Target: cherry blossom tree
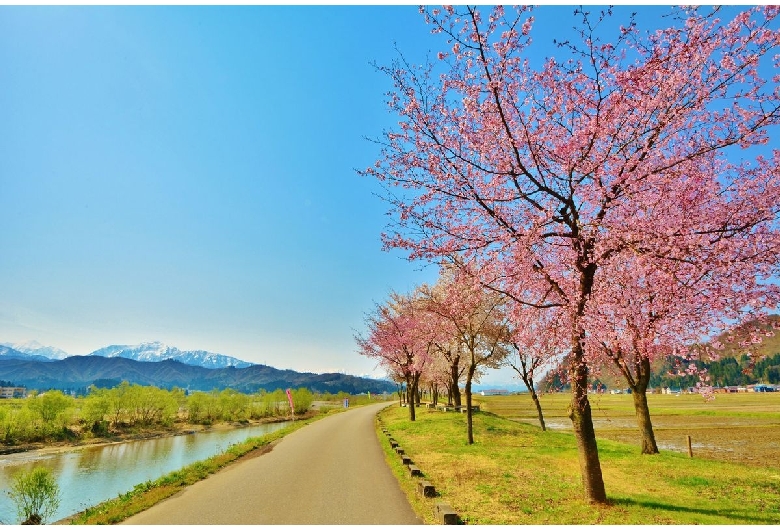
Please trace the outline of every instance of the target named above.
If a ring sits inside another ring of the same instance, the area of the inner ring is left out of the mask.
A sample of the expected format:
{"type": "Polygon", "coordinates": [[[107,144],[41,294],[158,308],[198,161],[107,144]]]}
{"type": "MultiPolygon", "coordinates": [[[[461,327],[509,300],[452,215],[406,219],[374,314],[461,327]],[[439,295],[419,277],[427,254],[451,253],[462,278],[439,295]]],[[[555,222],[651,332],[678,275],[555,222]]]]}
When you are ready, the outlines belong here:
{"type": "Polygon", "coordinates": [[[460,267],[443,267],[437,288],[423,291],[424,308],[441,321],[443,329],[448,329],[457,349],[463,353],[465,358],[465,389],[467,420],[467,438],[469,445],[474,443],[473,428],[472,385],[482,368],[497,368],[507,353],[505,347],[507,335],[506,317],[503,306],[506,298],[483,287],[466,264],[460,264],[460,267]]]}
{"type": "Polygon", "coordinates": [[[418,401],[419,382],[431,360],[432,351],[437,340],[437,330],[429,313],[421,309],[418,296],[414,293],[410,295],[392,293],[389,300],[384,304],[377,305],[373,313],[366,316],[367,336],[356,335],[355,339],[362,355],[379,360],[380,365],[406,383],[406,400],[412,422],[416,420],[415,406],[418,401]]]}
{"type": "Polygon", "coordinates": [[[671,263],[687,263],[703,272],[733,268],[734,254],[759,256],[763,263],[749,269],[766,280],[777,268],[767,256],[778,253],[778,152],[763,158],[748,148],[767,143],[770,129],[778,124],[780,100],[776,76],[766,81],[761,72],[777,65],[777,6],[753,7],[722,21],[723,9],[673,9],[669,28],[642,33],[632,19],[610,33],[611,12],[594,15],[577,9],[579,37],[565,42],[539,67],[531,66],[533,17],[527,7],[508,12],[498,6],[485,15],[473,7],[422,9],[427,23],[447,41],[435,60],[417,67],[403,57],[383,69],[396,85],[388,105],[401,118],[398,128],[384,133],[379,161],[363,172],[384,182],[396,222],[384,236],[385,247],[406,249],[410,258],[437,261],[457,253],[466,261],[500,274],[501,281],[492,287],[519,303],[538,308],[558,307],[567,333],[568,373],[572,391],[570,414],[577,443],[585,496],[592,502],[607,502],[587,392],[593,350],[586,347],[587,338],[612,323],[597,319],[591,309],[603,303],[604,271],[630,254],[640,255],[661,270],[671,263]]]}
{"type": "Polygon", "coordinates": [[[452,275],[448,273],[446,269],[442,269],[439,280],[434,286],[422,285],[419,289],[420,295],[426,309],[431,313],[431,317],[439,319],[439,328],[441,332],[442,341],[436,344],[435,351],[441,367],[446,370],[447,389],[448,395],[448,405],[459,407],[462,405],[461,394],[459,385],[465,374],[466,368],[463,349],[464,345],[460,339],[452,321],[448,318],[437,313],[439,307],[447,296],[447,290],[452,281],[452,275]]]}
{"type": "Polygon", "coordinates": [[[546,430],[543,412],[535,387],[534,380],[545,371],[558,365],[567,352],[565,328],[558,319],[561,314],[553,309],[541,310],[521,304],[514,303],[510,300],[507,306],[509,326],[507,340],[510,350],[503,362],[503,364],[513,369],[524,383],[535,406],[541,429],[546,430]]]}
{"type": "MultiPolygon", "coordinates": [[[[432,365],[431,378],[436,384],[438,388],[446,389],[448,406],[461,406],[461,396],[459,384],[464,375],[465,367],[461,362],[462,354],[462,347],[459,341],[453,336],[441,343],[436,343],[434,351],[434,361],[432,365]]],[[[421,287],[421,293],[424,298],[430,296],[429,288],[426,286],[421,287]]],[[[447,325],[447,321],[441,321],[443,326],[447,325]]]]}
{"type": "Polygon", "coordinates": [[[605,271],[606,280],[600,284],[600,288],[612,290],[604,298],[610,300],[593,306],[588,317],[599,323],[610,323],[596,327],[597,331],[588,335],[585,340],[585,349],[590,352],[592,372],[599,372],[604,365],[614,368],[631,389],[641,440],[641,450],[644,455],[658,453],[646,395],[654,363],[659,359],[687,354],[687,347],[706,333],[708,303],[703,292],[679,281],[670,281],[657,271],[642,270],[639,259],[627,259],[605,271]]]}
{"type": "Polygon", "coordinates": [[[438,400],[442,393],[442,389],[449,388],[449,365],[444,358],[439,354],[438,345],[434,352],[423,382],[426,386],[430,394],[431,401],[434,406],[438,404],[438,400]]]}
{"type": "MultiPolygon", "coordinates": [[[[635,236],[627,243],[628,250],[602,267],[602,279],[594,289],[586,318],[591,321],[585,325],[590,331],[584,342],[593,368],[604,362],[617,368],[631,389],[642,440],[642,453],[649,454],[658,453],[646,398],[652,363],[672,355],[687,362],[687,375],[697,370],[692,361],[718,355],[711,348],[701,346],[702,339],[736,322],[753,320],[769,308],[777,307],[780,297],[777,286],[766,281],[777,271],[777,247],[775,237],[761,238],[746,231],[708,239],[704,246],[694,237],[687,237],[689,248],[698,249],[671,259],[656,259],[660,252],[635,236]]],[[[718,202],[710,189],[699,189],[693,182],[679,183],[675,193],[687,196],[688,200],[668,200],[656,205],[633,224],[634,230],[641,230],[652,216],[679,220],[673,230],[695,236],[699,227],[706,226],[718,202]]],[[[700,375],[699,391],[707,397],[712,393],[704,371],[700,375]]],[[[763,193],[777,197],[777,183],[769,180],[763,193]]]]}

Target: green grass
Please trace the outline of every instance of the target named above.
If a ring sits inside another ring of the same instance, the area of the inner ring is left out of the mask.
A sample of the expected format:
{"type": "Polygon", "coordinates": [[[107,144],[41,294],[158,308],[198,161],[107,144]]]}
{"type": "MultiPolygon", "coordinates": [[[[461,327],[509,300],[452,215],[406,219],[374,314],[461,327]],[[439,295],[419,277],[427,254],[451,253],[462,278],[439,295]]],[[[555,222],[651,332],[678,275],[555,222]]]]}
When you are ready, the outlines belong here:
{"type": "MultiPolygon", "coordinates": [[[[510,420],[489,412],[477,413],[474,418],[475,445],[466,444],[466,415],[419,409],[417,422],[409,422],[406,408],[390,407],[381,413],[380,420],[441,495],[439,499],[422,499],[414,493],[415,480],[407,478],[397,456],[391,452],[385,436],[379,433],[389,461],[418,514],[428,523],[433,522],[433,511],[436,500],[448,502],[467,524],[780,524],[780,467],[750,466],[698,458],[690,459],[686,454],[666,451],[654,456],[640,455],[636,445],[599,438],[598,442],[603,474],[610,505],[590,505],[583,499],[577,451],[573,435],[565,432],[542,431],[533,425],[510,420]]],[[[490,400],[482,401],[495,409],[490,400]]]]}

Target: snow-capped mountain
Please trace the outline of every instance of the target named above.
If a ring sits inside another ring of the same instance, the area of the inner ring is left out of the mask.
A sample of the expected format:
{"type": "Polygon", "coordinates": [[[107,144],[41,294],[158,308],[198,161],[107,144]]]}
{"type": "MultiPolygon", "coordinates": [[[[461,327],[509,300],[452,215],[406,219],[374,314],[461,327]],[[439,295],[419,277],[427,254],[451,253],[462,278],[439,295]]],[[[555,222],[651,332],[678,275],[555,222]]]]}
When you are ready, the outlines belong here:
{"type": "Polygon", "coordinates": [[[53,360],[46,357],[41,356],[37,355],[24,353],[5,345],[0,345],[0,360],[11,359],[15,359],[25,361],[31,360],[43,362],[50,362],[53,360]]]}
{"type": "Polygon", "coordinates": [[[58,348],[49,346],[45,346],[33,340],[22,343],[0,343],[0,346],[4,346],[25,354],[32,356],[40,356],[54,360],[61,360],[71,355],[70,354],[58,348]]]}
{"type": "Polygon", "coordinates": [[[228,356],[200,350],[192,351],[182,351],[175,347],[168,346],[159,342],[150,342],[136,345],[112,345],[96,350],[88,355],[94,356],[111,357],[122,357],[138,361],[155,362],[171,359],[179,361],[185,364],[210,368],[224,368],[230,366],[241,368],[252,366],[250,363],[228,356]]]}

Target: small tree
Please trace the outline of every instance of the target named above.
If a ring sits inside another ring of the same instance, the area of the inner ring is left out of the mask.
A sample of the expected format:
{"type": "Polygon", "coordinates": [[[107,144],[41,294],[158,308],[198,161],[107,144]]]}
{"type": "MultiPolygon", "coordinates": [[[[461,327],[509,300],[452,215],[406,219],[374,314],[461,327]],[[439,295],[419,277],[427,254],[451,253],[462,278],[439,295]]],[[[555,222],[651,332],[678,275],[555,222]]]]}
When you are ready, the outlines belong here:
{"type": "Polygon", "coordinates": [[[73,398],[67,396],[58,390],[52,390],[36,396],[27,401],[29,408],[39,414],[45,424],[50,424],[54,422],[60,414],[73,404],[73,398]]]}
{"type": "Polygon", "coordinates": [[[47,518],[54,514],[59,506],[60,500],[60,492],[59,487],[50,470],[42,467],[37,467],[30,471],[21,471],[15,474],[9,495],[17,506],[17,513],[23,524],[44,524],[47,518]]]}
{"type": "Polygon", "coordinates": [[[506,323],[506,316],[503,311],[504,297],[481,286],[467,264],[459,264],[464,269],[443,266],[438,290],[427,290],[425,309],[438,317],[438,325],[452,333],[464,354],[465,374],[465,391],[467,414],[467,436],[469,444],[473,444],[472,383],[478,376],[479,371],[484,368],[497,368],[508,352],[503,346],[507,342],[506,323]]]}
{"type": "Polygon", "coordinates": [[[416,421],[415,405],[418,400],[418,389],[421,378],[428,370],[428,365],[432,358],[432,353],[439,340],[437,326],[432,314],[422,308],[419,290],[410,295],[391,293],[390,300],[382,305],[378,305],[373,313],[366,316],[368,332],[367,336],[356,335],[355,339],[359,347],[359,353],[364,356],[377,359],[389,374],[394,374],[406,383],[407,399],[411,421],[416,421]]]}
{"type": "Polygon", "coordinates": [[[508,300],[509,324],[508,341],[510,348],[509,353],[502,363],[513,369],[523,381],[536,408],[541,430],[546,430],[543,412],[534,384],[534,379],[545,369],[559,363],[565,352],[565,327],[561,324],[559,312],[552,308],[543,311],[508,300]]]}

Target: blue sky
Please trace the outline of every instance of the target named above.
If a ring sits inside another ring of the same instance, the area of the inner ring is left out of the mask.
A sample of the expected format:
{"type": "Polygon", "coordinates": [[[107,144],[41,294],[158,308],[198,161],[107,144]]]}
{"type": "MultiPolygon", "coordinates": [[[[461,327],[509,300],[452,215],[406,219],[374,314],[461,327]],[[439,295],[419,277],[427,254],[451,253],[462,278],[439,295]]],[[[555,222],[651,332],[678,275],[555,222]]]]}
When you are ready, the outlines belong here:
{"type": "MultiPolygon", "coordinates": [[[[379,186],[354,172],[374,162],[378,149],[366,139],[397,123],[384,102],[390,83],[371,63],[388,64],[395,55],[394,45],[419,62],[429,50],[438,51],[444,41],[430,34],[416,7],[265,7],[10,7],[0,9],[0,183],[0,343],[34,340],[82,355],[109,344],[130,344],[158,340],[183,349],[203,349],[281,368],[361,374],[373,372],[376,363],[357,355],[352,333],[363,330],[363,315],[393,289],[404,292],[437,276],[433,268],[406,262],[402,254],[382,252],[379,235],[388,220],[385,203],[372,195],[379,186]]],[[[557,17],[572,12],[571,6],[540,9],[536,19],[555,23],[535,33],[538,43],[562,37],[557,17]]]]}
{"type": "Polygon", "coordinates": [[[436,275],[382,250],[379,235],[386,222],[386,205],[372,195],[377,185],[354,172],[373,163],[377,150],[363,136],[375,136],[394,122],[383,101],[390,84],[369,64],[390,62],[394,44],[416,51],[429,36],[416,8],[256,7],[138,7],[64,7],[0,8],[0,161],[0,190],[3,206],[0,231],[0,342],[34,340],[80,355],[109,344],[159,340],[183,349],[204,349],[286,369],[370,373],[375,363],[356,355],[352,334],[362,328],[363,314],[392,289],[405,290],[436,275]]]}

